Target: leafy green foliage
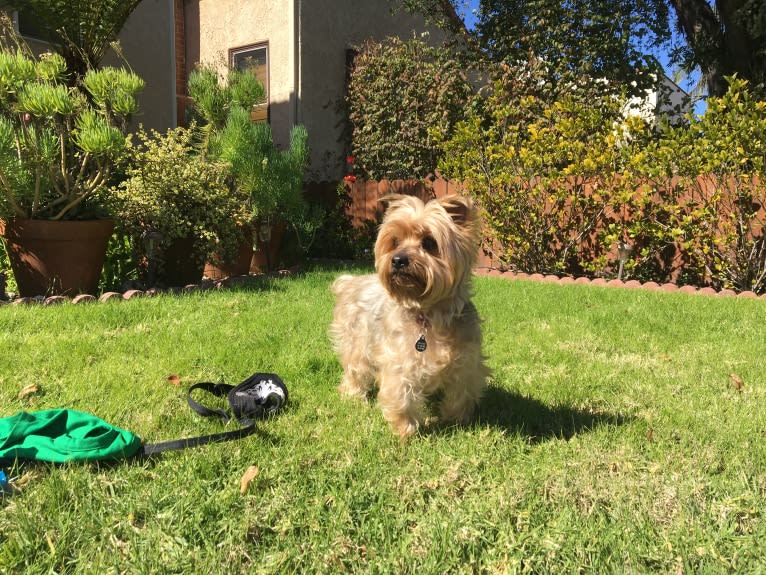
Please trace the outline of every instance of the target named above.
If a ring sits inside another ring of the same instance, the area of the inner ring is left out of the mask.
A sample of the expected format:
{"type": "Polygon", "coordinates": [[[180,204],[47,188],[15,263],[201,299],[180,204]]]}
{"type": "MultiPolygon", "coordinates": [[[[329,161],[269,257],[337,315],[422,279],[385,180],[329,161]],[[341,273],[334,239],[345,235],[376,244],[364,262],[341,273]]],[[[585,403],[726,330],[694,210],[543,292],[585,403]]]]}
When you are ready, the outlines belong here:
{"type": "Polygon", "coordinates": [[[449,134],[456,121],[462,116],[462,111],[472,92],[464,71],[455,54],[445,48],[433,47],[418,39],[403,41],[397,38],[389,38],[382,43],[368,42],[360,47],[351,74],[347,98],[348,112],[352,131],[351,150],[360,176],[375,179],[400,179],[423,178],[434,172],[439,158],[432,129],[444,134],[449,134]]]}
{"type": "Polygon", "coordinates": [[[120,126],[123,130],[127,128],[127,120],[138,111],[137,100],[132,96],[142,89],[144,84],[143,80],[136,75],[126,69],[106,67],[94,70],[86,74],[82,80],[83,86],[97,105],[113,123],[123,122],[120,126]]]}
{"type": "Polygon", "coordinates": [[[190,119],[200,124],[203,128],[213,132],[222,130],[232,108],[238,107],[247,112],[251,110],[253,106],[265,102],[265,90],[262,84],[252,73],[235,70],[229,70],[225,82],[220,82],[218,72],[212,67],[208,65],[200,65],[189,75],[188,88],[192,101],[189,111],[191,115],[190,119]]]}
{"type": "Polygon", "coordinates": [[[131,115],[137,110],[136,94],[143,86],[143,80],[130,71],[111,68],[87,71],[81,87],[70,87],[62,83],[66,68],[63,57],[57,54],[44,54],[36,60],[19,51],[0,50],[0,207],[0,215],[7,217],[61,219],[75,219],[104,215],[99,195],[108,187],[113,167],[124,151],[127,126],[131,115]]]}
{"type": "Polygon", "coordinates": [[[528,272],[553,273],[606,273],[615,266],[615,245],[628,242],[634,250],[625,266],[626,276],[665,282],[682,268],[683,280],[740,290],[766,291],[766,237],[764,233],[766,194],[763,183],[766,176],[766,102],[755,100],[744,81],[733,79],[725,97],[711,99],[707,113],[703,117],[688,116],[686,125],[666,126],[656,133],[636,115],[623,118],[621,101],[607,96],[594,102],[575,89],[552,100],[540,95],[534,67],[526,66],[525,75],[508,67],[501,69],[480,109],[475,107],[444,142],[445,158],[439,166],[447,176],[465,182],[466,190],[480,201],[490,233],[488,246],[510,268],[528,272]]]}
{"type": "Polygon", "coordinates": [[[681,244],[690,259],[688,264],[699,276],[708,278],[715,287],[766,292],[766,209],[766,101],[755,99],[746,81],[730,77],[728,91],[721,98],[710,98],[706,113],[700,117],[692,117],[688,126],[668,129],[657,143],[647,149],[642,172],[661,189],[670,191],[667,226],[671,233],[681,244]]]}
{"type": "Polygon", "coordinates": [[[663,2],[653,2],[642,0],[609,0],[598,2],[583,0],[560,2],[552,0],[482,0],[476,32],[482,47],[493,61],[510,63],[527,60],[530,54],[547,63],[547,75],[550,82],[562,77],[568,78],[572,72],[578,77],[607,80],[613,89],[619,90],[624,86],[632,86],[636,94],[653,83],[653,75],[661,70],[656,59],[646,56],[645,45],[666,39],[669,35],[667,5],[663,2]]]}
{"type": "MultiPolygon", "coordinates": [[[[609,248],[594,244],[590,252],[582,252],[588,241],[603,224],[612,198],[601,190],[604,173],[613,173],[624,161],[624,146],[618,145],[618,133],[615,128],[621,115],[620,101],[607,95],[596,100],[588,87],[575,87],[563,94],[554,94],[557,88],[545,82],[546,68],[541,62],[532,62],[512,68],[506,65],[499,67],[488,95],[456,128],[453,136],[444,142],[445,155],[439,167],[450,178],[465,182],[467,190],[481,201],[488,226],[493,232],[492,240],[502,246],[500,257],[509,267],[543,273],[599,269],[609,248]]],[[[636,118],[621,126],[623,140],[636,141],[646,137],[645,125],[636,118]]]]}
{"type": "Polygon", "coordinates": [[[86,75],[87,71],[98,67],[107,51],[115,40],[128,18],[142,0],[8,0],[6,3],[34,21],[47,35],[46,40],[50,41],[55,50],[64,57],[68,72],[72,74],[71,80],[75,84],[86,75]]]}
{"type": "Polygon", "coordinates": [[[422,13],[430,20],[463,38],[476,57],[511,63],[528,58],[530,54],[549,62],[553,78],[563,71],[577,70],[580,74],[609,79],[616,87],[635,84],[636,94],[651,81],[651,73],[659,71],[658,63],[651,55],[660,44],[670,49],[672,61],[688,73],[699,68],[710,95],[721,97],[727,90],[726,76],[736,75],[749,81],[753,92],[763,97],[766,84],[766,4],[761,0],[679,0],[624,0],[556,2],[552,0],[480,0],[478,8],[478,25],[467,31],[459,20],[456,9],[465,6],[465,2],[453,0],[397,0],[396,5],[403,4],[409,11],[422,13]]]}
{"type": "Polygon", "coordinates": [[[310,253],[311,257],[365,261],[372,261],[376,230],[379,222],[369,220],[359,227],[353,227],[348,214],[349,209],[352,205],[351,188],[347,182],[341,180],[336,187],[334,196],[330,196],[326,215],[310,253]]]}
{"type": "Polygon", "coordinates": [[[469,31],[457,23],[459,8],[467,8],[463,2],[444,0],[403,0],[403,6],[412,12],[418,12],[463,38],[472,58],[513,65],[531,58],[546,62],[546,80],[551,83],[568,82],[572,77],[598,79],[605,82],[601,89],[620,92],[627,86],[636,94],[654,83],[653,75],[660,71],[660,65],[647,48],[667,41],[670,37],[668,5],[664,2],[649,0],[608,0],[600,2],[581,0],[562,2],[551,0],[483,0],[478,3],[476,26],[469,31]]]}
{"type": "Polygon", "coordinates": [[[132,241],[129,234],[123,232],[113,233],[109,241],[99,282],[99,292],[103,293],[109,291],[126,291],[128,286],[140,285],[141,275],[132,241]]]}
{"type": "Polygon", "coordinates": [[[226,184],[227,170],[225,165],[204,160],[196,151],[193,130],[177,128],[163,135],[153,132],[149,135],[142,129],[137,133],[138,143],[129,148],[125,173],[126,179],[113,189],[113,208],[123,229],[132,235],[134,247],[141,246],[141,234],[148,231],[161,233],[163,246],[167,246],[175,239],[194,238],[195,253],[191,256],[202,262],[212,253],[234,255],[241,233],[241,227],[248,217],[244,201],[230,192],[226,184]]]}
{"type": "Polygon", "coordinates": [[[307,131],[303,125],[294,126],[290,133],[290,147],[286,150],[280,150],[274,145],[270,126],[266,123],[252,122],[251,107],[263,101],[265,93],[262,85],[252,73],[230,70],[225,83],[219,82],[217,71],[210,67],[203,66],[193,71],[189,79],[189,92],[193,100],[191,109],[192,117],[201,120],[202,154],[208,159],[225,163],[229,171],[231,188],[247,203],[251,220],[272,223],[278,220],[290,223],[305,251],[322,219],[321,209],[308,205],[303,196],[303,175],[309,156],[307,131]]]}

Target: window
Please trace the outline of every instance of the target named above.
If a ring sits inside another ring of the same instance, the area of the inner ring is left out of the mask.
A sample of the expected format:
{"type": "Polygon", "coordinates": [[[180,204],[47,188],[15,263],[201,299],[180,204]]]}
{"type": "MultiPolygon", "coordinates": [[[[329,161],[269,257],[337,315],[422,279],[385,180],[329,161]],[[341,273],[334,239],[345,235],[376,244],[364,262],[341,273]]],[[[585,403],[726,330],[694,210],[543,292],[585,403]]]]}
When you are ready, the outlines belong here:
{"type": "Polygon", "coordinates": [[[261,43],[238,48],[230,49],[229,54],[230,65],[232,69],[236,69],[242,71],[251,71],[264,86],[266,96],[266,100],[263,104],[255,105],[251,113],[252,121],[269,122],[269,96],[268,43],[261,43]]]}
{"type": "Polygon", "coordinates": [[[14,23],[19,34],[25,37],[51,43],[55,38],[54,34],[49,30],[45,29],[37,19],[29,8],[23,7],[13,13],[14,23]]]}

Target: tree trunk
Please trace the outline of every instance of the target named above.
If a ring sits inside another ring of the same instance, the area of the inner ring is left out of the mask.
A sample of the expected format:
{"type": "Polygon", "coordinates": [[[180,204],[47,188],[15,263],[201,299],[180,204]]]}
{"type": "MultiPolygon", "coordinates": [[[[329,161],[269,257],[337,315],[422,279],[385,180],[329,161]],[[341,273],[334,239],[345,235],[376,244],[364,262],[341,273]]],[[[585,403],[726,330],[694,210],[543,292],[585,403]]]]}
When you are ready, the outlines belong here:
{"type": "Polygon", "coordinates": [[[717,0],[714,8],[705,0],[671,0],[686,40],[694,54],[694,60],[701,68],[707,83],[709,96],[721,96],[729,89],[725,77],[736,74],[740,78],[756,82],[753,60],[756,56],[753,52],[751,33],[741,25],[742,11],[744,0],[717,0]]]}

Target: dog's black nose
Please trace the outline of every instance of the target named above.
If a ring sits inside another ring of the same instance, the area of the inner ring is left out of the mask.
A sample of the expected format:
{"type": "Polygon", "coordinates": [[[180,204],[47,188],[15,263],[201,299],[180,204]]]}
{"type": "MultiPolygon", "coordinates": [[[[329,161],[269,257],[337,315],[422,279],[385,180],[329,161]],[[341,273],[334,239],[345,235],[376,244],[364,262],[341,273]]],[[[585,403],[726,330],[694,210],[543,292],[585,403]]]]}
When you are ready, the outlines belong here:
{"type": "Polygon", "coordinates": [[[408,266],[409,262],[408,258],[406,254],[397,254],[392,257],[392,265],[395,270],[400,270],[405,268],[408,266]]]}

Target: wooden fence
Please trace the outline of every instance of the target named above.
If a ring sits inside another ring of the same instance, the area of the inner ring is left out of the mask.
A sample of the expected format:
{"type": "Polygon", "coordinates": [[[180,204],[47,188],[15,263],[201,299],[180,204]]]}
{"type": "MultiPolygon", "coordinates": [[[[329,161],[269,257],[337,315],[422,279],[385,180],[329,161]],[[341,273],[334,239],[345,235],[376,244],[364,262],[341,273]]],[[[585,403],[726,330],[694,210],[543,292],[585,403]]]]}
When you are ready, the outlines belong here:
{"type": "MultiPolygon", "coordinates": [[[[426,201],[453,193],[460,193],[461,184],[441,179],[426,182],[415,180],[392,180],[370,181],[359,180],[347,184],[348,200],[345,212],[350,224],[356,228],[368,226],[370,222],[379,222],[384,208],[379,200],[386,195],[393,193],[414,195],[426,201]]],[[[675,198],[679,201],[692,203],[706,200],[717,190],[723,192],[725,201],[720,205],[732,205],[737,203],[735,182],[731,178],[727,180],[709,176],[700,176],[688,189],[675,198]]],[[[682,246],[678,245],[668,247],[663,257],[664,261],[659,263],[659,267],[663,268],[666,281],[676,281],[683,271],[684,254],[682,246]]],[[[337,200],[337,183],[325,183],[321,184],[308,184],[306,189],[308,198],[324,200],[328,202],[337,200]]],[[[753,203],[753,208],[757,214],[755,220],[751,222],[750,233],[757,236],[763,234],[762,224],[766,219],[766,205],[753,203]]],[[[666,192],[678,186],[680,181],[673,177],[655,191],[655,202],[662,202],[666,192]]],[[[481,248],[476,266],[492,268],[499,267],[500,263],[481,248]]],[[[584,253],[595,250],[595,229],[588,236],[582,239],[581,247],[584,253]]],[[[608,257],[613,262],[617,262],[617,249],[615,245],[608,257]]],[[[586,194],[594,190],[590,182],[582,188],[586,194]]],[[[626,213],[618,216],[627,220],[638,215],[626,213]]],[[[756,181],[754,189],[763,190],[761,183],[756,181]]],[[[731,216],[726,213],[720,213],[721,218],[731,216]]],[[[756,194],[762,199],[766,192],[756,194]]],[[[614,270],[606,269],[605,274],[614,270]]]]}
{"type": "MultiPolygon", "coordinates": [[[[359,180],[347,184],[349,202],[346,208],[346,215],[354,228],[361,228],[367,226],[371,222],[379,222],[382,216],[383,208],[380,199],[387,195],[392,194],[412,195],[420,198],[425,202],[435,198],[440,198],[453,193],[459,193],[461,188],[460,184],[443,179],[437,178],[432,181],[424,182],[420,180],[389,180],[371,181],[359,180]]],[[[306,194],[308,198],[318,201],[327,205],[335,198],[335,190],[338,183],[322,182],[306,184],[306,194]]],[[[491,268],[497,267],[497,263],[492,260],[491,256],[480,249],[477,262],[477,267],[491,268]]]]}

